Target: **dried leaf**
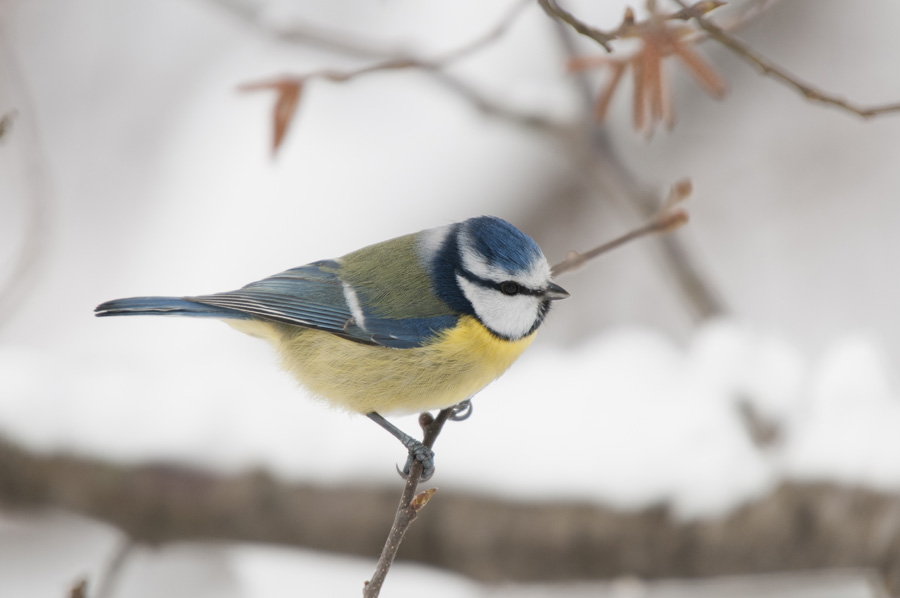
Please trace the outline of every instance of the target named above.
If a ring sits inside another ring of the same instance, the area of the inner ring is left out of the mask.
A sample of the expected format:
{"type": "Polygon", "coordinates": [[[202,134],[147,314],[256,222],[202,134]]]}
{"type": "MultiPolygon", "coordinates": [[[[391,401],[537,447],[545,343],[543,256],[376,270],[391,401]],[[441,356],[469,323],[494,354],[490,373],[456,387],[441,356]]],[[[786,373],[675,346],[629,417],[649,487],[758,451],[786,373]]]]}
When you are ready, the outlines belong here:
{"type": "Polygon", "coordinates": [[[635,130],[640,131],[644,129],[646,122],[644,109],[646,104],[644,82],[643,67],[641,57],[639,54],[631,59],[634,83],[633,98],[633,122],[635,130]]]}
{"type": "Polygon", "coordinates": [[[594,106],[594,116],[599,121],[604,121],[613,95],[618,86],[627,67],[627,62],[621,61],[610,61],[611,73],[610,78],[602,92],[599,94],[594,106]]]}
{"type": "Polygon", "coordinates": [[[646,39],[642,58],[643,66],[644,92],[650,108],[651,124],[662,120],[664,99],[662,95],[661,76],[662,64],[662,53],[659,46],[655,40],[646,39]]]}
{"type": "MultiPolygon", "coordinates": [[[[663,14],[655,10],[656,2],[648,2],[649,19],[635,22],[633,11],[627,10],[617,33],[620,37],[637,38],[641,43],[641,49],[629,59],[618,59],[607,57],[576,57],[567,64],[570,71],[582,71],[590,68],[607,66],[611,69],[609,78],[598,94],[594,104],[594,114],[597,120],[604,120],[608,112],[612,97],[620,84],[624,73],[630,66],[633,78],[633,123],[635,131],[652,133],[657,123],[664,123],[671,130],[675,125],[675,109],[670,89],[669,79],[664,68],[664,60],[674,54],[686,67],[694,79],[713,97],[720,98],[726,93],[726,83],[714,68],[695,51],[690,39],[696,30],[686,25],[673,23],[673,19],[681,18],[677,14],[663,14]]],[[[685,19],[704,14],[721,6],[724,2],[710,0],[695,3],[691,8],[683,10],[685,19]]]]}
{"type": "Polygon", "coordinates": [[[679,40],[673,40],[673,51],[687,68],[690,73],[694,76],[695,80],[703,86],[711,96],[720,99],[724,96],[727,90],[726,84],[711,65],[687,44],[683,43],[679,40]]]}
{"type": "Polygon", "coordinates": [[[567,63],[566,68],[568,72],[579,72],[596,68],[604,67],[604,66],[616,63],[617,61],[604,56],[580,56],[571,58],[567,63]]]}
{"type": "Polygon", "coordinates": [[[668,130],[674,129],[675,119],[674,102],[671,95],[669,84],[669,79],[663,66],[661,64],[659,76],[659,93],[663,101],[663,109],[662,120],[665,124],[668,130]]]}
{"type": "Polygon", "coordinates": [[[285,77],[285,78],[269,81],[242,85],[239,89],[243,91],[272,90],[276,91],[278,95],[273,110],[273,143],[272,147],[273,155],[279,149],[294,118],[302,91],[304,82],[302,79],[285,77]]]}

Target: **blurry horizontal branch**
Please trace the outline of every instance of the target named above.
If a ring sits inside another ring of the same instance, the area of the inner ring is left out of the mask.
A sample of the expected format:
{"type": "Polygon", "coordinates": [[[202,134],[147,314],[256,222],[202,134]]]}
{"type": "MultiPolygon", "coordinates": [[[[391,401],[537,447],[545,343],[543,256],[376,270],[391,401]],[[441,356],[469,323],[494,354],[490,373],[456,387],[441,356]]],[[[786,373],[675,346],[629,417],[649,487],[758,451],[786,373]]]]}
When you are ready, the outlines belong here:
{"type": "Polygon", "coordinates": [[[316,79],[322,79],[334,82],[345,82],[371,73],[412,68],[427,71],[438,71],[476,53],[502,37],[531,0],[517,0],[497,24],[485,34],[458,48],[433,58],[402,57],[386,59],[360,68],[346,70],[326,69],[295,76],[284,76],[262,81],[244,84],[239,87],[242,91],[274,90],[277,96],[273,117],[273,151],[277,151],[284,139],[286,133],[294,118],[304,86],[307,82],[316,79]]]}
{"type": "MultiPolygon", "coordinates": [[[[680,10],[667,12],[659,9],[657,0],[647,0],[648,18],[639,21],[629,7],[618,27],[604,31],[592,26],[562,7],[557,0],[537,0],[539,4],[549,16],[594,41],[615,57],[572,57],[570,69],[604,68],[610,71],[606,84],[597,95],[594,113],[600,121],[605,117],[611,98],[627,70],[633,71],[634,89],[633,113],[635,130],[651,131],[654,123],[663,122],[671,128],[674,124],[674,112],[663,62],[667,57],[677,57],[703,88],[715,98],[724,97],[726,82],[694,48],[698,43],[708,39],[715,40],[764,73],[799,92],[808,100],[833,106],[866,118],[900,111],[900,102],[871,106],[862,106],[838,96],[821,91],[786,71],[739,40],[726,30],[736,28],[769,7],[773,2],[750,2],[741,17],[724,26],[717,25],[707,16],[726,3],[716,0],[704,0],[690,4],[675,0],[680,10]],[[633,38],[640,42],[640,49],[625,56],[613,51],[612,41],[633,38]]],[[[449,66],[482,50],[502,37],[531,2],[527,0],[516,1],[489,32],[454,50],[433,58],[405,56],[375,48],[372,43],[362,43],[350,36],[342,36],[305,25],[278,26],[264,21],[257,6],[241,0],[216,0],[217,4],[230,10],[247,21],[281,39],[305,43],[353,55],[385,57],[372,64],[348,70],[325,69],[297,75],[285,75],[240,85],[243,91],[273,90],[277,95],[273,116],[273,151],[278,151],[294,119],[306,83],[315,79],[343,82],[377,72],[405,69],[439,72],[449,66]]],[[[481,97],[460,82],[449,86],[473,98],[481,97]]],[[[493,113],[503,112],[493,107],[493,113]]]]}
{"type": "Polygon", "coordinates": [[[372,40],[361,40],[359,34],[350,35],[336,30],[332,30],[306,23],[295,22],[283,23],[265,18],[265,8],[261,3],[250,0],[209,0],[216,6],[227,11],[244,22],[252,26],[264,34],[288,43],[303,44],[348,56],[369,59],[386,59],[400,56],[400,51],[387,49],[372,40]]]}
{"type": "MultiPolygon", "coordinates": [[[[407,534],[398,558],[436,565],[485,581],[518,580],[523,581],[608,578],[626,575],[646,578],[707,576],[845,567],[865,567],[880,570],[893,592],[900,592],[900,496],[824,483],[786,482],[767,494],[718,519],[680,520],[665,505],[626,512],[584,502],[523,503],[446,491],[407,534]]],[[[0,507],[9,510],[64,509],[113,524],[137,543],[157,543],[214,539],[281,544],[371,557],[381,551],[386,527],[383,514],[396,509],[396,488],[294,484],[283,482],[262,471],[226,476],[168,465],[122,466],[94,459],[33,454],[5,441],[0,444],[0,507]]]]}

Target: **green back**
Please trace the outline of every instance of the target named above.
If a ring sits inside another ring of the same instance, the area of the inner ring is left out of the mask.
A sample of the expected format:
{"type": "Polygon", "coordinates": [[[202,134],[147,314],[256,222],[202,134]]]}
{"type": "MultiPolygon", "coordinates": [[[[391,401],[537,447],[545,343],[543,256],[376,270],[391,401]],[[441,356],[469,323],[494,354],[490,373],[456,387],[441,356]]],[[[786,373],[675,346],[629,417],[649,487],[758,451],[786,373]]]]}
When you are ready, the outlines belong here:
{"type": "Polygon", "coordinates": [[[387,318],[423,318],[454,314],[451,308],[436,296],[427,270],[417,246],[418,234],[410,234],[362,248],[347,255],[340,259],[340,277],[353,286],[361,302],[371,308],[377,305],[377,316],[387,318]]]}

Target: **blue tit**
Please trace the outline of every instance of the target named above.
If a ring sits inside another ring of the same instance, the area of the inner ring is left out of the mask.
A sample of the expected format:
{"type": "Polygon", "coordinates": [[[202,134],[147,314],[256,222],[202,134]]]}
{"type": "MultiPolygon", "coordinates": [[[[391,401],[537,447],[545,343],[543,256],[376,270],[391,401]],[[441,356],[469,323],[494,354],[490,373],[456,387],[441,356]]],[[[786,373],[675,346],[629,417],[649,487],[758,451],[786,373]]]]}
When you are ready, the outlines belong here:
{"type": "Polygon", "coordinates": [[[423,463],[425,480],[434,470],[432,451],[388,422],[381,414],[401,414],[446,408],[464,402],[504,372],[532,342],[553,301],[569,295],[551,280],[551,268],[536,242],[509,223],[496,217],[483,216],[374,244],[337,259],[321,260],[277,274],[234,291],[189,297],[141,297],[112,300],[96,307],[96,316],[147,315],[173,315],[222,319],[238,330],[269,341],[277,351],[285,368],[316,396],[345,409],[367,415],[398,438],[411,451],[406,471],[414,458],[423,463]]]}

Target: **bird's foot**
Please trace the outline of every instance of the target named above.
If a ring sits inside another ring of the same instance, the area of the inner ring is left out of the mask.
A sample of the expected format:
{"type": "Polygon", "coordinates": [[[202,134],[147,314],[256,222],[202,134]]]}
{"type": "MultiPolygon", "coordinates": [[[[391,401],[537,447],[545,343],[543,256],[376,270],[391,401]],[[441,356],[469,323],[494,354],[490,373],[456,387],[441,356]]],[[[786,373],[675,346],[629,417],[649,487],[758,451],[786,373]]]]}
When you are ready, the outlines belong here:
{"type": "Polygon", "coordinates": [[[434,451],[425,446],[422,442],[409,437],[409,441],[403,443],[409,451],[409,455],[402,471],[398,466],[397,471],[403,479],[408,479],[413,463],[417,461],[422,464],[423,470],[420,481],[424,482],[429,480],[433,475],[435,471],[434,456],[434,451]]]}
{"type": "Polygon", "coordinates": [[[455,421],[463,421],[467,419],[471,416],[473,409],[472,403],[470,399],[466,399],[452,407],[452,412],[448,419],[455,421]]]}

